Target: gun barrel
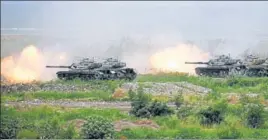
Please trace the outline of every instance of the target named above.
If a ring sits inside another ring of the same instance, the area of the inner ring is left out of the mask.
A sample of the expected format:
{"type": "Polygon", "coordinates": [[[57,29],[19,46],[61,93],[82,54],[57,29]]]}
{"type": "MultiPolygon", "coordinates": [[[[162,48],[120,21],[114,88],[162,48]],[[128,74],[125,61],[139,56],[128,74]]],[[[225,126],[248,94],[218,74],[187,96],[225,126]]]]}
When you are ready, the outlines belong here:
{"type": "Polygon", "coordinates": [[[46,68],[70,68],[70,66],[46,66],[46,68]]]}
{"type": "Polygon", "coordinates": [[[185,62],[185,64],[208,64],[208,62],[185,62]]]}

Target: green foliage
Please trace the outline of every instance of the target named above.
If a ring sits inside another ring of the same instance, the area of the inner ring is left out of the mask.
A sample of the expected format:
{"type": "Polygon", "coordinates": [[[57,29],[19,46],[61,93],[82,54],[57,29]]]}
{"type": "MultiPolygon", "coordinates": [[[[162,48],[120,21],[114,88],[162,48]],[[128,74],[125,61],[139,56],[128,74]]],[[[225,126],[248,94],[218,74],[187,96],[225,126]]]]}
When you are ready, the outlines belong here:
{"type": "Polygon", "coordinates": [[[202,133],[200,129],[198,128],[181,128],[178,135],[177,135],[176,139],[198,139],[202,138],[202,133]]]}
{"type": "Polygon", "coordinates": [[[113,93],[118,86],[118,85],[117,81],[114,81],[111,80],[107,81],[108,88],[110,89],[112,93],[113,93]]]}
{"type": "Polygon", "coordinates": [[[132,98],[131,107],[132,107],[130,111],[130,114],[132,114],[137,117],[149,117],[150,115],[150,113],[147,106],[149,102],[150,99],[149,99],[147,95],[145,95],[141,86],[139,86],[138,91],[138,93],[137,94],[133,94],[130,92],[132,97],[130,98],[132,98]]]}
{"type": "Polygon", "coordinates": [[[205,125],[220,124],[224,119],[224,114],[226,111],[228,106],[226,100],[221,100],[214,103],[207,108],[205,109],[201,109],[198,114],[198,115],[200,119],[200,124],[205,125]]]}
{"type": "Polygon", "coordinates": [[[213,100],[213,101],[217,100],[221,98],[221,94],[218,92],[212,91],[214,92],[209,93],[205,98],[205,100],[213,100]]]}
{"type": "Polygon", "coordinates": [[[136,98],[136,94],[131,88],[128,92],[128,96],[131,101],[134,100],[135,96],[136,98]]]}
{"type": "Polygon", "coordinates": [[[181,95],[183,94],[178,94],[177,96],[176,94],[174,101],[177,108],[178,108],[183,104],[184,100],[183,96],[181,95]]]}
{"type": "Polygon", "coordinates": [[[143,107],[137,110],[138,111],[134,114],[136,117],[147,118],[151,117],[151,114],[148,107],[146,106],[143,107]]]}
{"type": "Polygon", "coordinates": [[[246,125],[252,128],[257,128],[261,127],[264,123],[264,107],[262,105],[258,104],[249,104],[247,106],[246,104],[244,111],[245,111],[244,118],[245,122],[246,120],[246,125]]]}
{"type": "Polygon", "coordinates": [[[130,111],[130,114],[132,114],[137,117],[148,118],[152,116],[162,116],[167,115],[172,113],[172,110],[165,104],[167,103],[162,103],[158,101],[149,102],[151,101],[151,97],[145,94],[144,94],[143,90],[141,87],[138,89],[138,93],[137,95],[133,94],[132,99],[131,105],[132,107],[130,111]]]}
{"type": "Polygon", "coordinates": [[[152,116],[165,116],[170,114],[174,112],[165,104],[167,103],[162,103],[157,101],[153,101],[149,106],[148,108],[151,115],[152,116]]]}
{"type": "Polygon", "coordinates": [[[63,139],[70,139],[74,138],[75,134],[76,134],[75,129],[73,124],[72,124],[68,125],[68,126],[66,130],[64,129],[61,130],[60,134],[60,138],[63,139]]]}
{"type": "Polygon", "coordinates": [[[47,120],[43,121],[39,124],[38,124],[37,128],[40,138],[45,139],[54,139],[58,138],[59,135],[61,131],[61,129],[58,118],[55,117],[51,120],[47,120]]]}
{"type": "Polygon", "coordinates": [[[104,118],[99,116],[92,116],[87,118],[87,121],[83,126],[81,130],[83,138],[88,139],[108,139],[113,138],[115,133],[113,125],[110,120],[104,118]]]}
{"type": "Polygon", "coordinates": [[[208,108],[204,110],[201,110],[199,113],[200,120],[200,124],[205,125],[219,124],[223,121],[223,117],[222,113],[218,110],[211,107],[208,108]]]}
{"type": "Polygon", "coordinates": [[[148,102],[140,100],[141,101],[137,100],[135,100],[131,102],[131,107],[132,107],[130,111],[130,114],[132,114],[137,117],[149,117],[150,112],[149,111],[147,106],[148,104],[148,102]]]}
{"type": "Polygon", "coordinates": [[[18,118],[2,114],[1,115],[1,120],[0,137],[2,139],[15,139],[20,127],[19,126],[19,122],[18,118]]]}
{"type": "Polygon", "coordinates": [[[18,139],[38,139],[39,137],[37,132],[30,130],[24,129],[20,131],[19,132],[17,136],[18,139]]]}
{"type": "Polygon", "coordinates": [[[183,120],[184,119],[189,116],[192,115],[192,109],[194,109],[190,106],[184,106],[180,107],[177,111],[177,116],[178,118],[183,120]]]}
{"type": "Polygon", "coordinates": [[[236,128],[232,127],[231,128],[227,127],[226,128],[220,129],[217,131],[217,134],[220,139],[237,139],[241,137],[242,135],[236,128]]]}

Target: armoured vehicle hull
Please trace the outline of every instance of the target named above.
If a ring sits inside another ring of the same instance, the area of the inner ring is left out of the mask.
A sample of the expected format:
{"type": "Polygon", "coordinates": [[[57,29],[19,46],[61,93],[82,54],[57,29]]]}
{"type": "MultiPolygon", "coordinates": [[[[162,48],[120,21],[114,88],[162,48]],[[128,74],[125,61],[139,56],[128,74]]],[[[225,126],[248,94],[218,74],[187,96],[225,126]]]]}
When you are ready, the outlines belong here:
{"type": "Polygon", "coordinates": [[[78,78],[82,80],[116,80],[118,79],[123,80],[121,79],[129,80],[133,80],[136,78],[137,74],[134,69],[130,68],[122,68],[122,69],[104,70],[100,70],[82,71],[59,71],[56,73],[58,78],[62,80],[72,80],[76,78],[78,78]]]}
{"type": "Polygon", "coordinates": [[[78,62],[79,63],[74,63],[70,66],[45,66],[48,68],[67,68],[70,70],[64,71],[58,71],[56,74],[58,78],[58,79],[67,80],[71,80],[77,78],[83,80],[114,80],[118,79],[123,80],[133,80],[136,78],[137,74],[136,70],[132,68],[128,68],[126,67],[126,63],[122,62],[120,62],[116,59],[108,58],[110,59],[107,59],[103,62],[99,62],[91,61],[88,59],[83,59],[78,62]]]}
{"type": "Polygon", "coordinates": [[[206,67],[196,67],[195,70],[196,74],[200,76],[219,77],[226,77],[230,75],[239,75],[251,77],[268,77],[268,65],[267,61],[268,59],[264,59],[254,58],[257,60],[251,61],[245,59],[244,61],[239,59],[232,59],[228,56],[223,55],[215,59],[211,59],[210,61],[206,62],[186,62],[186,64],[204,64],[208,66],[206,67]]]}

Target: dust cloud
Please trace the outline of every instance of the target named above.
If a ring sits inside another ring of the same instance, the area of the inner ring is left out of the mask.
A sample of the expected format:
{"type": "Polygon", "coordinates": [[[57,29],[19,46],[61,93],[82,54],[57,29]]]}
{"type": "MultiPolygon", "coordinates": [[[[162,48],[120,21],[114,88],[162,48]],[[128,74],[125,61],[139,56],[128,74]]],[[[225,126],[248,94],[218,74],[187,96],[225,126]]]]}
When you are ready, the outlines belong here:
{"type": "Polygon", "coordinates": [[[34,46],[30,45],[31,46],[26,46],[23,50],[23,51],[16,55],[12,55],[1,59],[1,74],[6,80],[7,81],[11,83],[26,83],[34,81],[44,81],[53,79],[55,76],[56,70],[50,71],[46,71],[46,70],[45,66],[49,63],[60,64],[66,63],[68,57],[66,53],[53,51],[52,50],[44,52],[40,50],[34,46]]]}

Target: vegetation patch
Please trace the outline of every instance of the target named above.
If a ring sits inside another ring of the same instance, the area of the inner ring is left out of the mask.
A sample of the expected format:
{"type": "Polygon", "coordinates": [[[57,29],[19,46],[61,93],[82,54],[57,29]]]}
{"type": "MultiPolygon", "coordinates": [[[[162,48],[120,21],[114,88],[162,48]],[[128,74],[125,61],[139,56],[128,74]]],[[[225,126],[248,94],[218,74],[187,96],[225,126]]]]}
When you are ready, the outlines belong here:
{"type": "Polygon", "coordinates": [[[114,132],[114,127],[111,121],[102,117],[98,116],[91,116],[86,119],[86,123],[84,123],[82,127],[81,134],[84,139],[109,139],[114,138],[115,130],[114,132]]]}

